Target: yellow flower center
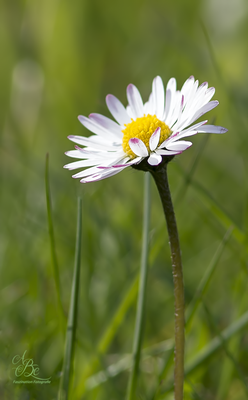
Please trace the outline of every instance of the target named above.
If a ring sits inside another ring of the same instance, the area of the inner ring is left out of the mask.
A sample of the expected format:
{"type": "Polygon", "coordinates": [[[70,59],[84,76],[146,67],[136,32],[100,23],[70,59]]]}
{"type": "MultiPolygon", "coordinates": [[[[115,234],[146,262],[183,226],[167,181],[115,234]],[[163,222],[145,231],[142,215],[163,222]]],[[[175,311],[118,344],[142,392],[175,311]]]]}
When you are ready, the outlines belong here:
{"type": "Polygon", "coordinates": [[[141,139],[147,148],[147,149],[150,154],[149,140],[150,138],[157,128],[161,128],[160,138],[158,146],[162,144],[171,134],[172,132],[168,126],[163,122],[158,119],[155,115],[152,116],[149,114],[136,119],[135,122],[132,118],[132,122],[124,125],[126,128],[122,131],[123,135],[122,146],[125,153],[133,159],[133,158],[137,157],[130,148],[129,143],[129,139],[136,138],[141,139]]]}

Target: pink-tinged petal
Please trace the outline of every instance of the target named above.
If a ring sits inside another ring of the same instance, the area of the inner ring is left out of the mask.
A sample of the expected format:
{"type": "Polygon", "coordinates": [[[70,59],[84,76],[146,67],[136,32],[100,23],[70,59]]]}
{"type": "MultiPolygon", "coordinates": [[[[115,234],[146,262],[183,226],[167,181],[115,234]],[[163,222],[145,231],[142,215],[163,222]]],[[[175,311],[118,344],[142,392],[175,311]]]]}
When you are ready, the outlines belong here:
{"type": "Polygon", "coordinates": [[[155,106],[155,113],[158,119],[162,119],[164,114],[164,104],[165,100],[164,87],[163,82],[160,76],[157,76],[153,81],[152,90],[154,98],[155,106]]]}
{"type": "Polygon", "coordinates": [[[208,88],[208,82],[204,82],[199,86],[198,90],[203,90],[201,89],[207,90],[208,88]]]}
{"type": "Polygon", "coordinates": [[[106,96],[106,100],[107,106],[110,112],[119,124],[123,126],[128,123],[131,122],[130,119],[129,115],[128,115],[126,110],[122,103],[113,95],[110,94],[106,96]]]}
{"type": "Polygon", "coordinates": [[[168,150],[177,151],[181,152],[192,146],[192,143],[187,141],[176,141],[178,142],[173,142],[166,145],[166,147],[168,150]]]}
{"type": "Polygon", "coordinates": [[[116,164],[112,164],[112,165],[107,167],[103,166],[100,166],[97,168],[102,169],[108,169],[118,167],[116,168],[123,167],[130,161],[130,157],[124,157],[123,159],[119,159],[116,164]],[[122,164],[119,164],[120,163],[122,164]]]}
{"type": "Polygon", "coordinates": [[[98,167],[100,164],[98,165],[93,166],[95,167],[88,168],[73,175],[71,176],[74,178],[81,178],[91,175],[98,173],[99,171],[98,167]]]}
{"type": "Polygon", "coordinates": [[[92,182],[99,181],[112,176],[120,172],[127,167],[122,167],[124,168],[116,169],[111,169],[108,171],[101,174],[95,174],[91,175],[84,179],[80,180],[81,183],[87,183],[92,182]]]}
{"type": "Polygon", "coordinates": [[[198,108],[202,107],[205,104],[210,101],[213,96],[215,92],[215,89],[212,87],[209,88],[207,87],[208,85],[206,81],[205,83],[201,84],[198,88],[194,98],[194,102],[191,102],[198,108]],[[198,105],[199,103],[199,107],[197,107],[198,105]]]}
{"type": "Polygon", "coordinates": [[[220,126],[210,125],[206,125],[198,129],[198,132],[201,133],[209,133],[222,134],[227,132],[229,130],[225,128],[220,126]]]}
{"type": "Polygon", "coordinates": [[[211,87],[207,89],[204,97],[204,101],[205,103],[209,102],[214,95],[215,93],[215,88],[213,87],[211,87]]]}
{"type": "Polygon", "coordinates": [[[143,157],[147,157],[148,155],[148,151],[145,145],[142,140],[141,140],[137,138],[133,138],[129,140],[129,145],[132,151],[138,156],[143,157]]]}
{"type": "Polygon", "coordinates": [[[120,125],[108,118],[100,114],[96,113],[93,113],[89,115],[89,119],[91,120],[105,129],[113,133],[117,136],[121,138],[123,137],[123,134],[121,130],[122,129],[120,125]]]}
{"type": "Polygon", "coordinates": [[[160,139],[161,129],[159,126],[154,132],[150,138],[149,141],[149,146],[151,151],[154,151],[157,147],[160,139]]]}
{"type": "Polygon", "coordinates": [[[142,157],[136,157],[136,158],[132,160],[127,162],[128,163],[122,164],[118,164],[113,166],[113,168],[118,168],[123,167],[130,166],[134,164],[138,164],[142,159],[142,157]]]}
{"type": "Polygon", "coordinates": [[[147,160],[150,165],[155,166],[160,164],[162,160],[162,156],[158,154],[154,153],[151,153],[148,159],[149,160],[147,160]]]}
{"type": "Polygon", "coordinates": [[[139,117],[143,117],[144,111],[143,102],[140,93],[137,88],[133,84],[129,84],[127,88],[127,98],[130,106],[135,116],[135,118],[139,117]]]}
{"type": "Polygon", "coordinates": [[[89,119],[89,118],[80,115],[78,118],[81,123],[89,130],[94,133],[107,140],[113,140],[116,136],[112,133],[106,130],[106,129],[99,125],[95,123],[95,121],[89,119]]]}
{"type": "Polygon", "coordinates": [[[102,161],[102,160],[96,163],[95,166],[84,170],[85,171],[81,171],[71,177],[75,178],[81,178],[99,173],[99,167],[112,167],[112,166],[117,164],[123,160],[123,156],[119,157],[117,156],[110,158],[109,158],[107,154],[104,161],[102,161]]]}

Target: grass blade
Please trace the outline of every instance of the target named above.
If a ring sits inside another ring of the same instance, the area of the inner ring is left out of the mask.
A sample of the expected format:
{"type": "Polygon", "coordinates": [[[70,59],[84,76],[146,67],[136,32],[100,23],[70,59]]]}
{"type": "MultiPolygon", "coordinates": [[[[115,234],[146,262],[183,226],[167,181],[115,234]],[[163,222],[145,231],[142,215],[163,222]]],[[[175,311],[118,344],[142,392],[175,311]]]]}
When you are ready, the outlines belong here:
{"type": "Polygon", "coordinates": [[[188,172],[184,174],[184,180],[180,187],[175,196],[175,205],[184,198],[184,197],[189,186],[193,178],[194,173],[201,158],[203,152],[205,148],[210,137],[210,135],[205,135],[200,143],[196,152],[196,155],[192,162],[188,172]]]}
{"type": "Polygon", "coordinates": [[[219,338],[221,342],[221,345],[226,355],[231,362],[239,377],[242,383],[247,395],[248,395],[248,389],[245,376],[238,363],[232,353],[229,349],[226,342],[218,328],[217,328],[213,318],[210,311],[205,303],[203,303],[203,306],[210,324],[219,338]]]}
{"type": "Polygon", "coordinates": [[[65,316],[62,304],[61,295],[60,281],[59,272],[59,268],[57,259],[55,241],[53,225],[52,214],[52,209],[50,189],[49,180],[49,155],[47,152],[46,158],[45,177],[46,199],[47,210],[48,226],[50,242],[51,250],[51,257],[52,261],[54,278],[58,304],[60,316],[60,320],[63,334],[65,330],[65,316]]]}
{"type": "MultiPolygon", "coordinates": [[[[231,227],[226,233],[223,238],[212,259],[208,267],[207,268],[203,277],[199,284],[194,297],[187,308],[186,312],[186,316],[185,329],[187,329],[192,319],[195,314],[203,296],[206,291],[212,276],[217,266],[225,246],[231,235],[233,228],[231,227]]],[[[156,391],[151,398],[156,399],[160,392],[161,387],[159,383],[160,382],[165,379],[169,371],[173,361],[174,353],[174,345],[168,355],[164,365],[158,378],[158,385],[156,391]]]]}
{"type": "Polygon", "coordinates": [[[139,369],[140,356],[141,352],[142,336],[144,325],[145,302],[147,282],[148,266],[148,256],[149,234],[150,206],[150,174],[145,172],[144,197],[144,207],[143,230],[142,250],[141,257],[141,267],[140,274],[139,291],[137,307],[136,323],[135,328],[133,347],[133,361],[132,366],[131,373],[128,386],[127,398],[130,400],[134,399],[137,384],[137,380],[139,369]]]}
{"type": "MultiPolygon", "coordinates": [[[[189,375],[205,362],[218,351],[222,348],[223,339],[226,342],[231,338],[248,326],[248,311],[242,315],[238,320],[233,323],[227,328],[220,333],[222,339],[220,339],[220,336],[217,336],[212,340],[203,348],[201,350],[192,360],[186,363],[185,372],[185,376],[189,375]]],[[[169,392],[173,389],[173,382],[164,390],[162,394],[169,392]]]]}
{"type": "MultiPolygon", "coordinates": [[[[197,289],[196,294],[192,301],[187,308],[186,319],[186,326],[190,323],[199,305],[203,295],[206,291],[212,276],[217,266],[226,244],[231,236],[233,228],[231,226],[224,236],[211,261],[197,289]]],[[[133,302],[136,296],[138,288],[138,277],[136,277],[130,287],[124,299],[118,308],[108,328],[99,343],[97,348],[98,354],[104,354],[111,342],[117,330],[123,321],[123,317],[133,302]]],[[[97,375],[92,375],[99,364],[99,358],[95,357],[91,362],[84,376],[83,381],[85,381],[84,389],[90,390],[107,380],[110,376],[115,376],[130,367],[131,361],[131,355],[127,355],[127,356],[119,360],[117,364],[108,367],[108,372],[101,370],[97,375]]],[[[157,381],[161,382],[166,376],[173,362],[174,350],[173,340],[168,343],[162,343],[157,345],[161,353],[167,351],[167,357],[165,365],[157,381]]],[[[151,348],[142,351],[142,358],[147,354],[151,355],[151,348]]],[[[153,394],[152,398],[156,398],[159,394],[160,388],[158,386],[158,390],[153,394]]],[[[83,386],[78,386],[78,394],[82,394],[83,386]]]]}
{"type": "MultiPolygon", "coordinates": [[[[118,329],[121,325],[127,312],[135,300],[137,295],[139,284],[139,274],[137,274],[126,293],[121,303],[118,307],[109,324],[106,330],[99,341],[97,346],[95,355],[90,359],[88,364],[86,368],[82,373],[81,380],[77,387],[75,392],[77,397],[79,397],[83,395],[86,389],[86,380],[94,373],[96,369],[100,364],[100,359],[107,350],[111,343],[118,329]]],[[[151,179],[150,178],[145,179],[151,179]]]]}
{"type": "Polygon", "coordinates": [[[77,314],[79,291],[80,267],[81,255],[81,251],[82,215],[82,201],[79,197],[78,202],[77,227],[76,243],[74,271],[72,285],[70,305],[67,328],[66,337],[64,359],[62,375],[60,383],[59,396],[58,395],[59,400],[67,400],[69,395],[70,385],[72,372],[71,374],[75,343],[75,338],[77,323],[77,314]]]}
{"type": "Polygon", "coordinates": [[[206,291],[211,279],[220,259],[223,252],[224,248],[232,233],[234,227],[230,227],[224,236],[211,261],[205,272],[203,277],[199,284],[194,297],[187,308],[186,317],[186,327],[188,328],[193,317],[198,307],[198,306],[202,300],[203,296],[206,291]]]}
{"type": "Polygon", "coordinates": [[[200,183],[193,180],[191,182],[192,187],[199,193],[202,195],[202,198],[205,206],[213,212],[213,213],[226,229],[231,226],[233,226],[233,235],[239,244],[246,244],[246,236],[242,229],[240,228],[232,218],[217,202],[207,190],[200,183]]]}
{"type": "Polygon", "coordinates": [[[106,330],[99,341],[96,350],[95,355],[90,359],[86,368],[83,372],[81,378],[80,382],[77,387],[75,392],[76,394],[76,398],[80,398],[84,393],[86,389],[86,379],[93,374],[100,364],[100,359],[106,352],[113,340],[117,331],[123,322],[126,314],[129,309],[134,302],[137,296],[138,288],[139,276],[137,275],[134,279],[126,293],[121,303],[118,307],[109,324],[106,330]]]}

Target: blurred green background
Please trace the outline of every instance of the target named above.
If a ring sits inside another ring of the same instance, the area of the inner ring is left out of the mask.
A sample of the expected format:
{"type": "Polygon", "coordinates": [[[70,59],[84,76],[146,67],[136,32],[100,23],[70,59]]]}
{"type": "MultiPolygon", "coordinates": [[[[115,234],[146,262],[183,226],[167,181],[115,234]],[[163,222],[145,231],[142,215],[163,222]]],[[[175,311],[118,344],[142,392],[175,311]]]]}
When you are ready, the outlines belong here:
{"type": "MultiPolygon", "coordinates": [[[[7,0],[0,3],[0,42],[1,48],[0,81],[1,186],[0,277],[0,399],[56,399],[63,356],[63,336],[60,329],[59,314],[51,257],[47,220],[45,188],[45,156],[50,153],[50,182],[55,236],[64,311],[68,314],[73,269],[76,227],[77,197],[83,198],[83,230],[79,312],[73,387],[71,399],[125,399],[128,375],[123,361],[132,348],[137,289],[134,283],[139,270],[141,243],[143,196],[143,173],[130,168],[107,180],[84,185],[71,178],[71,173],[62,168],[69,160],[63,153],[73,147],[67,135],[89,135],[77,119],[77,115],[98,112],[109,116],[104,97],[111,92],[126,105],[125,87],[131,82],[138,87],[145,101],[149,96],[153,77],[160,75],[165,83],[174,75],[180,88],[190,74],[216,88],[215,98],[221,103],[208,117],[211,123],[224,126],[230,130],[224,135],[195,135],[192,148],[173,160],[168,169],[172,194],[174,199],[183,256],[186,304],[190,302],[202,277],[230,225],[234,229],[191,325],[186,337],[186,365],[215,337],[241,317],[248,309],[247,270],[248,188],[248,4],[246,0],[130,1],[121,2],[93,0],[67,2],[60,0],[7,0]],[[40,368],[40,377],[51,377],[51,383],[46,385],[15,385],[12,358],[25,352],[40,368]],[[108,328],[112,328],[112,335],[100,354],[98,344],[108,328]],[[126,298],[126,302],[114,329],[112,317],[126,298]]],[[[152,182],[151,240],[146,323],[143,343],[149,354],[142,362],[138,389],[139,399],[173,399],[172,392],[166,392],[174,366],[161,383],[158,377],[167,353],[163,350],[152,353],[153,346],[173,337],[173,288],[168,241],[159,198],[152,182]],[[159,384],[162,392],[153,397],[159,384]]],[[[209,358],[200,363],[186,378],[184,399],[221,400],[247,400],[248,356],[248,334],[245,326],[209,358]]]]}

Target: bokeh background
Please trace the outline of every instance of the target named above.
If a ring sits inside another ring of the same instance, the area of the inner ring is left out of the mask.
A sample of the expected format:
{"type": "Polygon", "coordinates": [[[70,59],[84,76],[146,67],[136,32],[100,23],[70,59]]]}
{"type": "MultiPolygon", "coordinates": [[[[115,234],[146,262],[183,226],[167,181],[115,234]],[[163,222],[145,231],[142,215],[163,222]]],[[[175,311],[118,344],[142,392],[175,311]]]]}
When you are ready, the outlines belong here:
{"type": "MultiPolygon", "coordinates": [[[[78,195],[83,198],[83,222],[82,257],[74,379],[71,399],[125,399],[128,376],[128,356],[132,348],[141,244],[144,173],[130,169],[104,181],[83,185],[71,178],[71,173],[61,167],[69,161],[63,152],[74,147],[66,136],[89,134],[76,118],[96,111],[110,117],[104,99],[109,92],[126,104],[125,89],[130,82],[138,87],[144,99],[148,98],[153,77],[160,75],[165,83],[174,75],[180,88],[190,74],[216,88],[215,97],[221,104],[209,114],[210,123],[225,126],[229,131],[224,135],[198,135],[192,138],[194,145],[170,163],[168,170],[180,235],[183,259],[186,303],[190,303],[205,272],[229,228],[233,229],[186,336],[186,366],[197,357],[203,349],[244,314],[248,307],[247,232],[248,224],[248,4],[246,0],[155,0],[115,2],[111,0],[75,0],[71,2],[60,0],[7,0],[0,3],[0,40],[1,52],[0,75],[0,161],[1,181],[0,204],[1,214],[0,239],[0,397],[7,400],[56,399],[62,366],[64,342],[61,330],[48,231],[45,188],[45,158],[49,152],[50,170],[49,174],[56,250],[60,274],[61,293],[64,312],[68,314],[74,259],[78,195]],[[51,383],[46,385],[15,385],[12,358],[25,352],[40,368],[40,377],[51,377],[51,383]],[[109,332],[108,340],[103,341],[105,332],[109,332]],[[113,325],[113,318],[118,310],[118,317],[113,325]]],[[[159,198],[152,183],[151,233],[146,321],[143,344],[147,351],[142,363],[138,391],[139,399],[173,399],[172,391],[166,392],[173,369],[171,365],[164,381],[158,381],[173,333],[173,290],[168,240],[159,198]]],[[[228,341],[222,340],[220,348],[201,362],[186,376],[185,399],[218,400],[247,400],[248,358],[248,323],[244,324],[228,341]]]]}

